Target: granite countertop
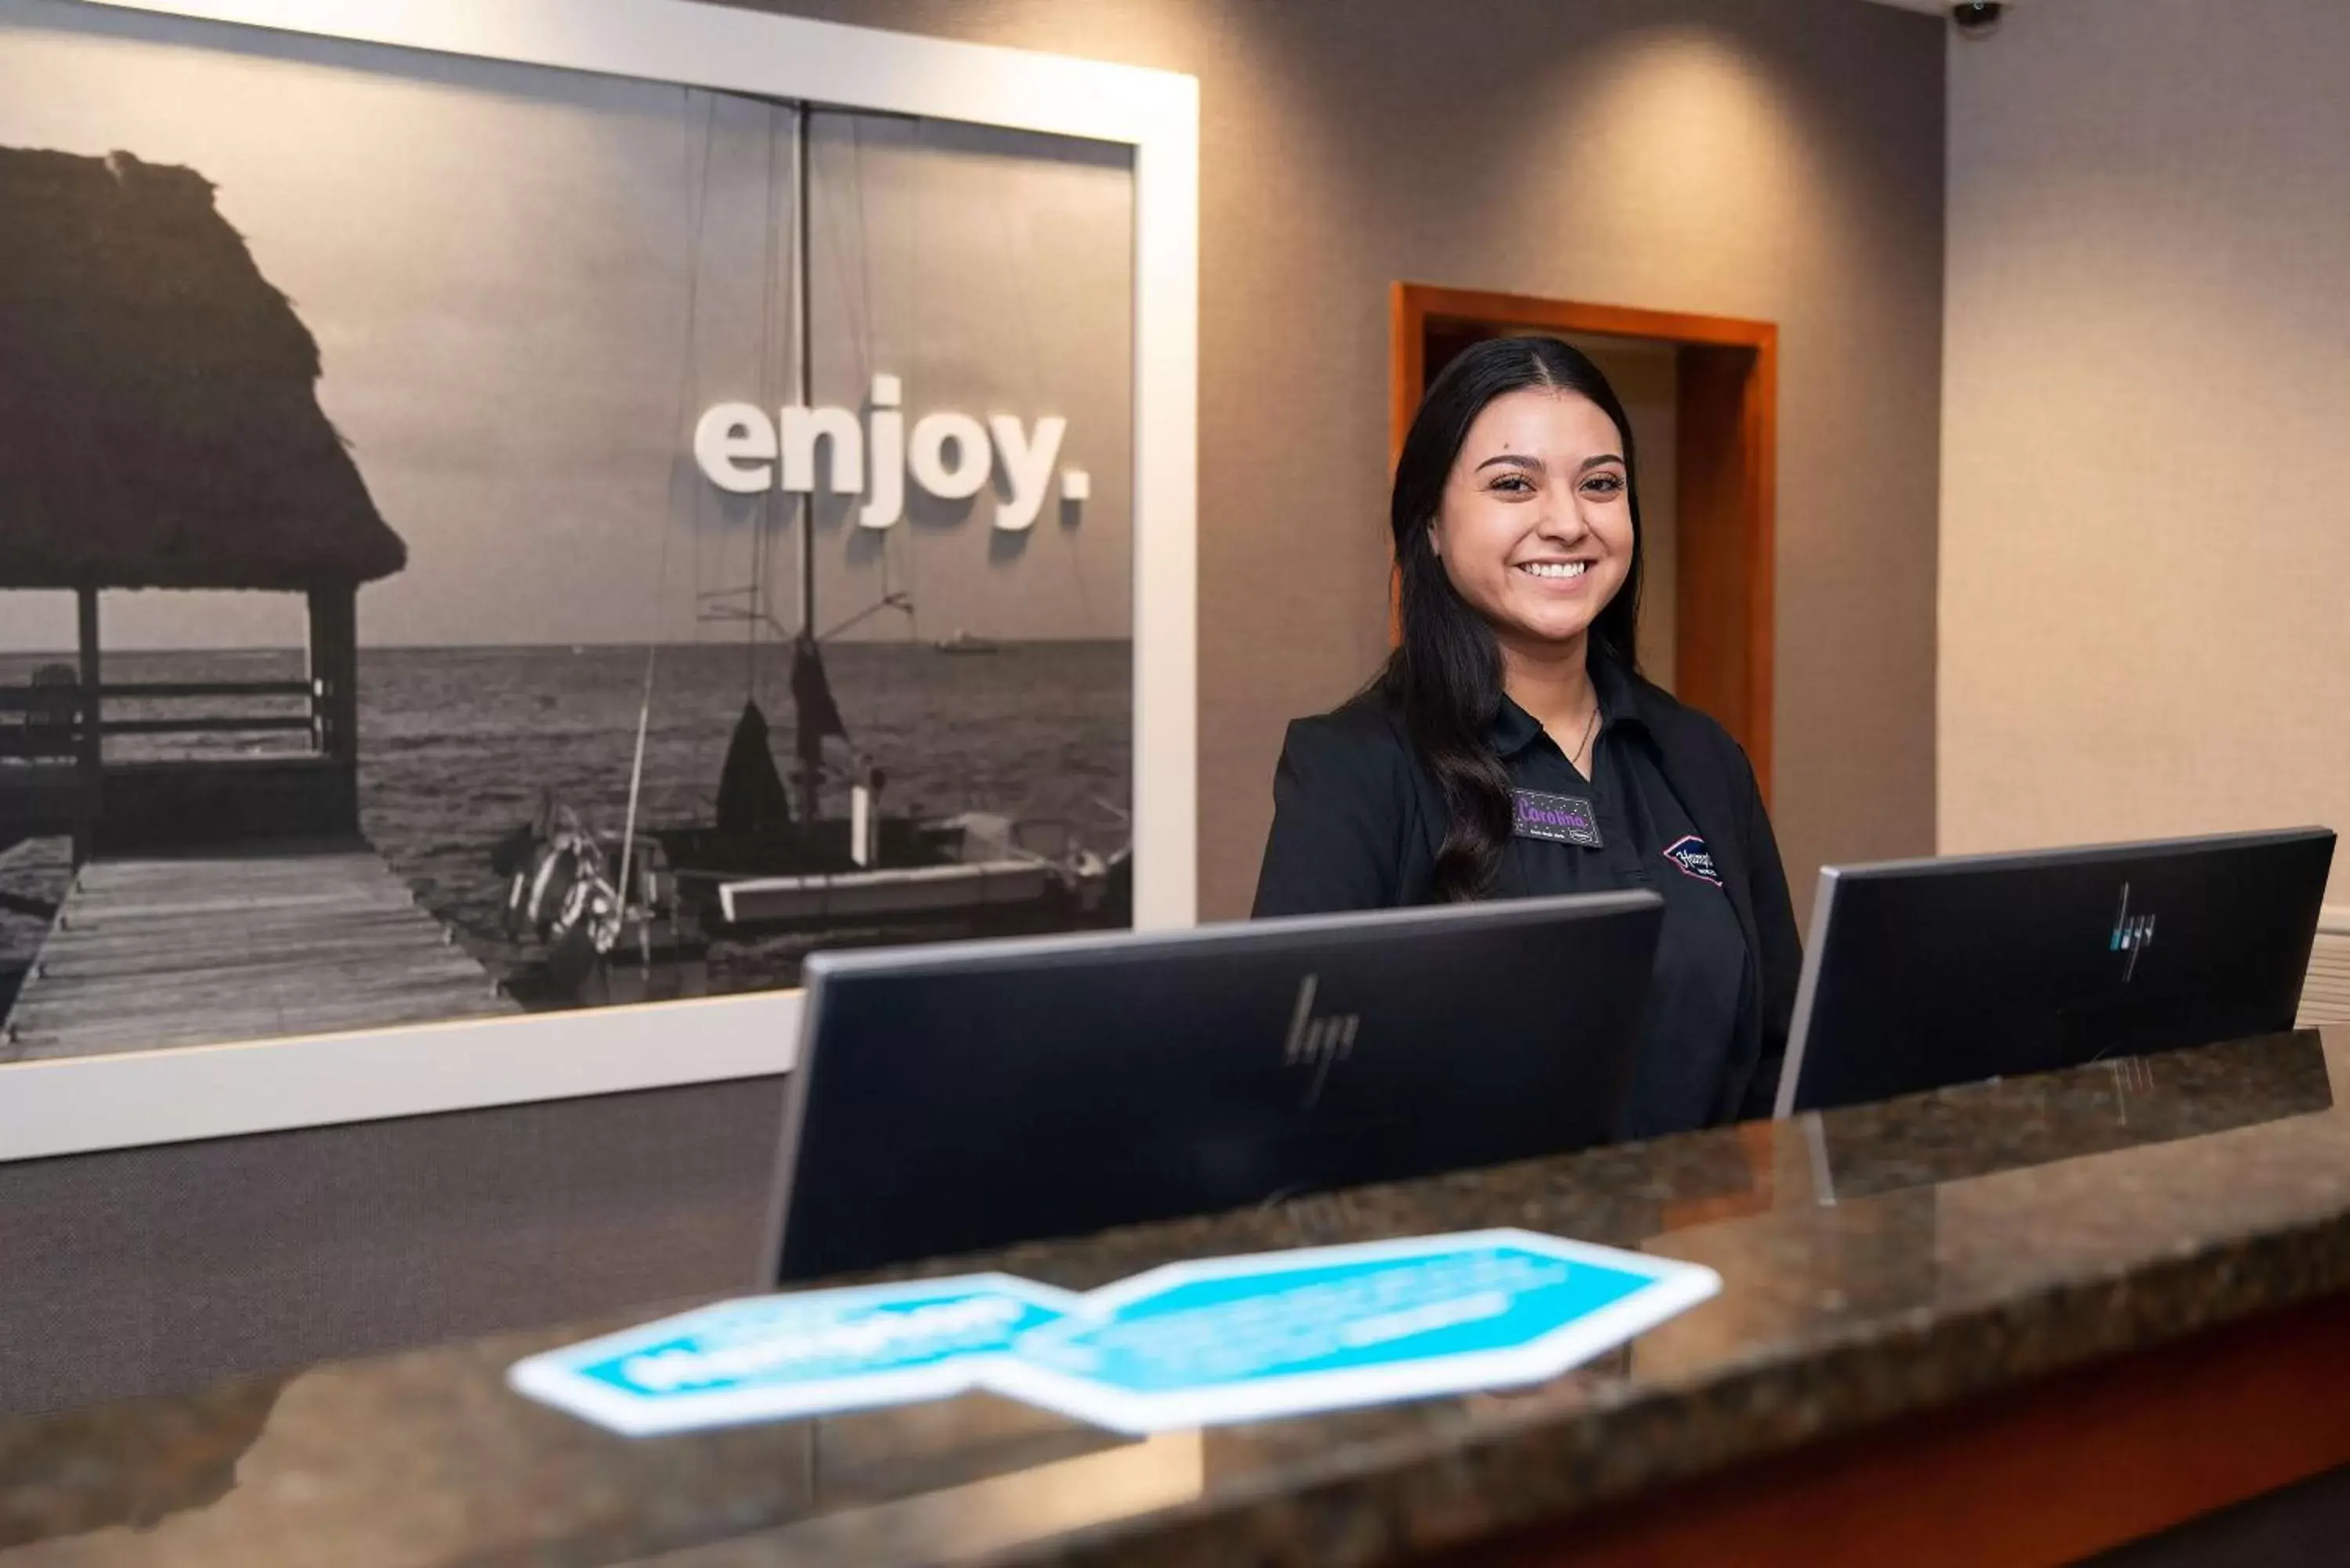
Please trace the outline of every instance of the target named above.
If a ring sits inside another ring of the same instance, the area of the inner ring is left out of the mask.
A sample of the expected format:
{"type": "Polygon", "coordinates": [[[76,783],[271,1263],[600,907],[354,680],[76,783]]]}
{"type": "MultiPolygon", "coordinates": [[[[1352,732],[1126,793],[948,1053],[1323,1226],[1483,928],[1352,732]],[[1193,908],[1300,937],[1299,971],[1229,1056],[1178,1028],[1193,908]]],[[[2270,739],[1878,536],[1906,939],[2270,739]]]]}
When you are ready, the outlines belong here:
{"type": "Polygon", "coordinates": [[[147,1563],[228,1568],[287,1559],[362,1568],[517,1563],[710,1568],[827,1562],[1158,1565],[1372,1564],[1473,1541],[2350,1286],[2350,1122],[2332,1087],[2350,1067],[2350,1030],[2271,1037],[1797,1118],[944,1261],[916,1272],[992,1267],[1071,1288],[1092,1288],[1169,1260],[1507,1224],[1706,1262],[1724,1276],[1722,1294],[1591,1365],[1536,1387],[1129,1440],[989,1397],[673,1438],[626,1440],[510,1394],[503,1376],[518,1356],[619,1325],[604,1321],[307,1370],[281,1378],[0,1424],[0,1568],[147,1563]]]}

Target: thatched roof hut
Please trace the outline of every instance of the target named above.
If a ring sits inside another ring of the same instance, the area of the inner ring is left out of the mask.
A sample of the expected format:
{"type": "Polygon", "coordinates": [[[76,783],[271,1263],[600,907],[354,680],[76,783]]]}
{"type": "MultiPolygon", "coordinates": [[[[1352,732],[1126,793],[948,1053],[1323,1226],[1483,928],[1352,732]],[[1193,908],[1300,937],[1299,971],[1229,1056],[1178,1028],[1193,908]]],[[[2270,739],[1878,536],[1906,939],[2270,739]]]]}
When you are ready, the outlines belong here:
{"type": "Polygon", "coordinates": [[[345,444],[317,404],[318,348],[286,298],[262,276],[241,237],[214,207],[212,183],[190,169],[147,164],[123,152],[99,158],[0,147],[0,588],[319,589],[353,587],[401,570],[406,547],[379,514],[345,444]]]}

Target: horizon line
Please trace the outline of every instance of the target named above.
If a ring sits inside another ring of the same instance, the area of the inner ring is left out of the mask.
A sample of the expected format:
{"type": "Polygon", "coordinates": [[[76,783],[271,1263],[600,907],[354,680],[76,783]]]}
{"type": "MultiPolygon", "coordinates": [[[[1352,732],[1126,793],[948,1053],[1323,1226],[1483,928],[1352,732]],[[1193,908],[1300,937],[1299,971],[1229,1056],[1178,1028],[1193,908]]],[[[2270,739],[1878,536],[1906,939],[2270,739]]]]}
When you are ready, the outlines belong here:
{"type": "MultiPolygon", "coordinates": [[[[741,653],[743,644],[712,639],[650,644],[639,641],[571,641],[469,643],[358,643],[359,651],[439,651],[463,652],[567,649],[579,650],[708,649],[741,653]]],[[[100,655],[130,653],[304,652],[304,644],[276,643],[224,645],[101,645],[100,655]]],[[[1082,638],[1021,637],[978,637],[978,640],[1004,645],[1042,646],[1077,646],[1133,643],[1133,636],[1082,638]]],[[[835,639],[820,645],[827,647],[894,647],[930,650],[935,639],[835,639]]],[[[0,649],[0,658],[47,657],[78,661],[77,649],[0,649]]],[[[760,647],[786,652],[795,644],[788,640],[762,643],[760,647]]]]}

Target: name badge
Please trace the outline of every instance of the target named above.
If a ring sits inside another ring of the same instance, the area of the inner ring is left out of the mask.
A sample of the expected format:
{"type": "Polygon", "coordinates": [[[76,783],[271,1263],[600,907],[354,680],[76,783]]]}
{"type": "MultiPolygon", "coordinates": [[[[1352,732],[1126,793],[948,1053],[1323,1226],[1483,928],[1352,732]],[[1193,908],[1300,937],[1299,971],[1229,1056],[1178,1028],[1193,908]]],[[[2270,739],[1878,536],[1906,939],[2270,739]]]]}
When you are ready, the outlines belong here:
{"type": "Polygon", "coordinates": [[[1588,799],[1525,790],[1513,790],[1514,814],[1513,831],[1517,836],[1572,844],[1590,848],[1603,847],[1596,813],[1588,799]]]}

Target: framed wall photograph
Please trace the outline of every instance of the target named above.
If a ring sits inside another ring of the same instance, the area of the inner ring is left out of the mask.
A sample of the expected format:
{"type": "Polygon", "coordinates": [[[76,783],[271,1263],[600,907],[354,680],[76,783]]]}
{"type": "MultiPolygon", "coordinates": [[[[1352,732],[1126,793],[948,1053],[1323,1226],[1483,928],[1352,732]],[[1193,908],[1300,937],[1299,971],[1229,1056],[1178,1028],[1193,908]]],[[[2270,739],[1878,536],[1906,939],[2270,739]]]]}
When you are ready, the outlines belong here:
{"type": "Polygon", "coordinates": [[[801,961],[814,950],[1192,921],[1198,103],[1191,78],[671,1],[0,0],[0,1160],[769,1074],[790,1067],[801,961]]]}

